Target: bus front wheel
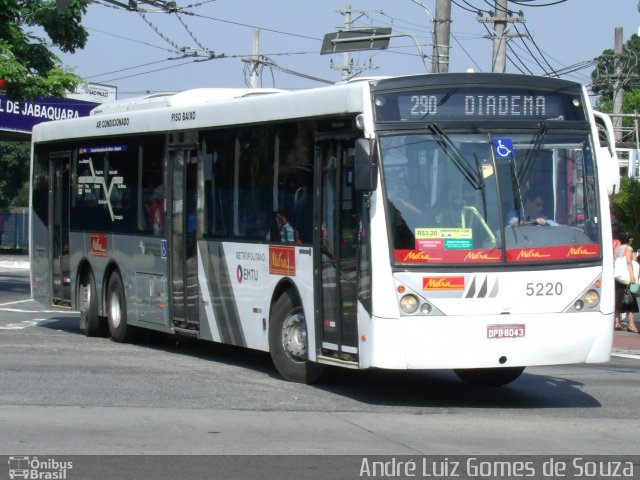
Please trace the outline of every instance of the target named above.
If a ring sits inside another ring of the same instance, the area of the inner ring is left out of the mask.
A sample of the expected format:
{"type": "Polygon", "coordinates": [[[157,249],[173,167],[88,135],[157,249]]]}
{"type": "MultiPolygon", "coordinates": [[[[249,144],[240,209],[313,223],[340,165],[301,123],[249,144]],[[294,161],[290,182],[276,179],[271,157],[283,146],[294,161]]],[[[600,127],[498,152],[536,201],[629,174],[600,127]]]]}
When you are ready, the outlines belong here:
{"type": "Polygon", "coordinates": [[[309,384],[318,380],[324,370],[324,366],[308,361],[308,349],[307,326],[303,309],[295,303],[293,293],[289,289],[279,297],[272,308],[269,330],[269,347],[272,360],[277,370],[285,379],[295,382],[309,384]]]}
{"type": "Polygon", "coordinates": [[[87,337],[102,336],[105,332],[98,313],[98,306],[94,275],[90,272],[83,276],[78,288],[78,309],[80,313],[80,327],[87,337]]]}
{"type": "Polygon", "coordinates": [[[107,313],[109,332],[112,339],[117,342],[128,342],[134,340],[134,331],[135,327],[132,327],[127,324],[127,318],[126,299],[124,285],[121,277],[118,272],[113,272],[109,280],[107,291],[107,313]]]}
{"type": "Polygon", "coordinates": [[[521,375],[525,368],[526,367],[505,367],[501,368],[464,369],[456,369],[455,372],[465,383],[476,386],[491,387],[503,386],[516,380],[521,375]]]}

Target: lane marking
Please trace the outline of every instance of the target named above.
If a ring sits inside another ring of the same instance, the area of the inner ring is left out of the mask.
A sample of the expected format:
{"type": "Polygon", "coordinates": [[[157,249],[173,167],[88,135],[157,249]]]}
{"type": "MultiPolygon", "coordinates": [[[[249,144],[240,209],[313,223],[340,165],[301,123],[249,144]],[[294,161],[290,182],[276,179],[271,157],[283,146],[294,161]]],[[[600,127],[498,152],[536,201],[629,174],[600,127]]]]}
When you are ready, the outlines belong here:
{"type": "Polygon", "coordinates": [[[35,301],[32,299],[29,299],[25,300],[21,300],[9,302],[4,303],[0,304],[0,307],[22,303],[30,302],[35,301]]]}
{"type": "Polygon", "coordinates": [[[43,325],[52,321],[47,319],[35,319],[31,320],[26,320],[16,323],[12,323],[2,326],[0,326],[0,330],[19,330],[38,325],[43,325]]]}
{"type": "Polygon", "coordinates": [[[70,312],[67,310],[28,310],[24,309],[8,308],[4,308],[0,307],[0,311],[4,312],[19,313],[65,313],[70,312]]]}
{"type": "Polygon", "coordinates": [[[10,305],[15,305],[23,303],[32,302],[36,303],[36,301],[32,299],[26,299],[28,300],[23,300],[8,302],[0,304],[0,311],[15,313],[58,313],[69,312],[73,313],[76,312],[67,309],[53,310],[32,310],[9,308],[4,308],[10,305]]]}

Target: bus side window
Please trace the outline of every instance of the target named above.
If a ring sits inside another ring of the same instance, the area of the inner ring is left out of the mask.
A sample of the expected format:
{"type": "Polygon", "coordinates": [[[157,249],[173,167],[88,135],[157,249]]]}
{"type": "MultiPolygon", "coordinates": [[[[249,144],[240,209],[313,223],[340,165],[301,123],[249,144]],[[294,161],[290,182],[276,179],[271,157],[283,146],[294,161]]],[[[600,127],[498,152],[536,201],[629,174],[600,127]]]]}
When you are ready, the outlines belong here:
{"type": "Polygon", "coordinates": [[[155,137],[143,140],[142,145],[142,160],[140,184],[140,209],[138,227],[140,231],[152,233],[159,235],[163,233],[164,203],[164,191],[163,187],[164,179],[164,137],[155,137]]]}
{"type": "Polygon", "coordinates": [[[278,176],[273,183],[276,187],[277,209],[283,209],[287,214],[287,218],[294,230],[295,243],[312,243],[312,217],[310,213],[313,209],[311,192],[313,191],[313,139],[312,135],[313,127],[309,122],[299,122],[281,127],[277,133],[277,139],[276,144],[279,150],[275,155],[278,162],[278,176]]]}
{"type": "Polygon", "coordinates": [[[208,236],[219,238],[231,238],[234,212],[233,205],[235,138],[232,132],[216,133],[207,136],[205,140],[204,191],[204,217],[205,221],[204,234],[208,236]]]}

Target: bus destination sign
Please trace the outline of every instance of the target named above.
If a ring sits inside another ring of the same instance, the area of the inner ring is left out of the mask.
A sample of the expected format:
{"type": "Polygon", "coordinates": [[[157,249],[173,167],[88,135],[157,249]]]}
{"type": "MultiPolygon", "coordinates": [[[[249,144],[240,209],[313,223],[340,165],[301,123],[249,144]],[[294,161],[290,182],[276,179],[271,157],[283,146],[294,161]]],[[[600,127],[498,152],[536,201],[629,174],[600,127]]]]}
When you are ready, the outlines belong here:
{"type": "Polygon", "coordinates": [[[377,121],[419,121],[474,120],[478,121],[491,120],[575,121],[584,119],[584,108],[577,96],[553,92],[522,90],[496,90],[466,88],[458,89],[401,92],[379,94],[375,99],[377,121]]]}

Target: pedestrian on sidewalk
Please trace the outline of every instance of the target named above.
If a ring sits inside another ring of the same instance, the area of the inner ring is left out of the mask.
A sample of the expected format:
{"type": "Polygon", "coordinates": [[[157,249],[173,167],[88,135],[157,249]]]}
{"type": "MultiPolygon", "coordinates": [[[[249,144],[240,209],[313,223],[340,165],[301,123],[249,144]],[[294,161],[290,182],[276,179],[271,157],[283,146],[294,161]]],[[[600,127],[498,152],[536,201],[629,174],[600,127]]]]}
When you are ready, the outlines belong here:
{"type": "Polygon", "coordinates": [[[631,243],[634,239],[626,232],[620,232],[619,237],[621,244],[615,251],[615,258],[626,258],[629,271],[629,280],[626,284],[616,280],[615,287],[614,329],[619,331],[623,329],[621,321],[621,313],[627,313],[627,326],[626,330],[633,333],[638,333],[633,314],[639,311],[636,299],[633,296],[630,303],[625,303],[625,298],[627,291],[628,285],[638,282],[638,276],[640,273],[640,266],[637,261],[637,253],[632,250],[631,243]]]}

